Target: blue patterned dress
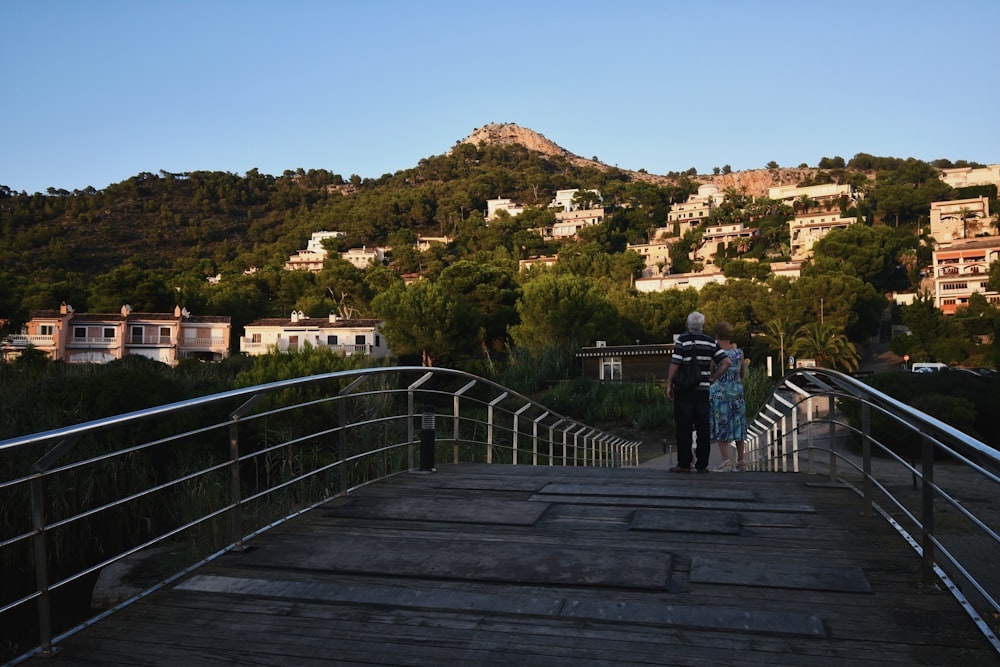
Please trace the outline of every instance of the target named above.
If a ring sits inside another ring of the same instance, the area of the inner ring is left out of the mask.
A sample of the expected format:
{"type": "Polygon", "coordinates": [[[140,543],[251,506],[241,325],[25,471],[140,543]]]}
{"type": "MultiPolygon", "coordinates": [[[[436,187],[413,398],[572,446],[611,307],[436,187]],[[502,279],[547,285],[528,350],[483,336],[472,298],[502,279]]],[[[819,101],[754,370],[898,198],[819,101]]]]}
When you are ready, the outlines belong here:
{"type": "Polygon", "coordinates": [[[741,374],[743,363],[743,351],[738,348],[723,350],[732,362],[725,374],[710,386],[711,416],[711,439],[719,441],[745,440],[747,432],[744,395],[741,374]]]}

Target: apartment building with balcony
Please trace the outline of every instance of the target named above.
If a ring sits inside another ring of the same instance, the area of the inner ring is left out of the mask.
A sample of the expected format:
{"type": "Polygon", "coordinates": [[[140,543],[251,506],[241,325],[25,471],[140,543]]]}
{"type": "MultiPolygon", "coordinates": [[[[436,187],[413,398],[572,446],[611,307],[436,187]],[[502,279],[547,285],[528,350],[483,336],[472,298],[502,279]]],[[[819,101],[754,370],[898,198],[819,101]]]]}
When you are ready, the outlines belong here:
{"type": "Polygon", "coordinates": [[[940,245],[933,253],[932,272],[934,303],[945,315],[953,315],[959,307],[967,305],[972,294],[979,291],[993,306],[1000,307],[1000,294],[987,290],[990,263],[1000,260],[1000,237],[993,236],[957,241],[953,243],[940,245]]]}
{"type": "Polygon", "coordinates": [[[759,228],[746,228],[742,222],[718,224],[705,226],[699,247],[693,250],[692,254],[695,261],[699,261],[709,264],[713,263],[720,247],[724,248],[731,243],[740,243],[742,239],[749,243],[759,236],[759,228]]]}
{"type": "Polygon", "coordinates": [[[977,236],[981,231],[988,230],[992,224],[989,206],[989,199],[985,196],[980,196],[975,198],[956,200],[932,202],[930,208],[931,235],[937,243],[949,243],[956,240],[969,238],[977,236]]]}
{"type": "Polygon", "coordinates": [[[994,164],[983,167],[969,167],[941,169],[941,180],[954,188],[959,188],[988,185],[995,185],[1000,189],[1000,164],[994,164]]]}
{"type": "Polygon", "coordinates": [[[556,220],[551,229],[549,236],[554,239],[563,239],[575,237],[582,228],[603,223],[605,216],[605,208],[595,208],[593,209],[578,209],[571,211],[556,211],[555,216],[556,220]]]}
{"type": "Polygon", "coordinates": [[[644,259],[645,267],[643,275],[647,277],[661,274],[668,270],[671,265],[670,253],[673,243],[671,242],[656,241],[646,244],[628,244],[627,248],[637,253],[644,259]]]}
{"type": "Polygon", "coordinates": [[[794,219],[789,221],[790,239],[790,257],[793,262],[801,262],[811,257],[813,245],[832,231],[836,229],[843,229],[857,222],[856,218],[850,217],[846,218],[841,216],[839,211],[829,211],[821,210],[796,215],[794,219]]]}
{"type": "Polygon", "coordinates": [[[671,234],[682,236],[691,229],[709,218],[713,210],[724,201],[724,196],[720,191],[718,186],[713,184],[702,184],[699,188],[697,193],[689,196],[685,202],[673,204],[667,215],[667,228],[671,234]]]}
{"type": "Polygon", "coordinates": [[[300,311],[293,311],[288,318],[270,318],[258,320],[245,326],[245,335],[240,339],[240,353],[251,356],[302,349],[308,345],[314,347],[324,347],[347,356],[362,355],[377,357],[389,357],[391,353],[381,332],[383,321],[374,319],[345,319],[332,313],[326,318],[308,318],[300,311]]]}
{"type": "Polygon", "coordinates": [[[0,344],[4,358],[14,357],[29,346],[45,352],[51,359],[74,363],[105,363],[128,356],[143,356],[175,367],[182,359],[197,359],[205,361],[219,361],[229,356],[230,332],[231,325],[229,316],[194,316],[178,306],[173,313],[151,313],[135,312],[126,304],[119,313],[77,313],[65,302],[58,310],[32,310],[22,333],[9,335],[0,344]]]}

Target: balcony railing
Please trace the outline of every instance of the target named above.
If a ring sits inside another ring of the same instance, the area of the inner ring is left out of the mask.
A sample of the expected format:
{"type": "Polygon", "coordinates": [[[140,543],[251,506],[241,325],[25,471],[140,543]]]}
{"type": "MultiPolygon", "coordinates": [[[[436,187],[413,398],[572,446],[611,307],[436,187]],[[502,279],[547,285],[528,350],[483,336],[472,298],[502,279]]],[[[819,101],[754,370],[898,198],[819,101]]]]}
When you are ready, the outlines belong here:
{"type": "Polygon", "coordinates": [[[4,343],[12,346],[19,347],[30,345],[38,347],[41,346],[51,346],[55,344],[55,339],[54,335],[38,335],[12,334],[7,336],[3,340],[4,343]]]}
{"type": "Polygon", "coordinates": [[[117,347],[119,340],[115,337],[73,337],[67,340],[67,346],[71,347],[76,346],[84,346],[113,347],[117,347]]]}

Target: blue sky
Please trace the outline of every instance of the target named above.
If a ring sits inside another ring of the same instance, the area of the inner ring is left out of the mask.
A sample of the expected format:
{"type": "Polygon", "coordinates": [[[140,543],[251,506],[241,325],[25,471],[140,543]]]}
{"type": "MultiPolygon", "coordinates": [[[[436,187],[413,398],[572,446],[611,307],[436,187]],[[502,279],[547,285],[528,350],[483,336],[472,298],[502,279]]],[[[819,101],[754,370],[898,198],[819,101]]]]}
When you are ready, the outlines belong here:
{"type": "Polygon", "coordinates": [[[286,170],[321,168],[347,176],[375,177],[415,166],[421,158],[442,154],[478,127],[491,122],[512,122],[539,132],[569,151],[624,168],[662,174],[694,167],[702,174],[728,164],[735,170],[817,163],[822,158],[859,154],[1000,163],[999,4],[996,0],[843,0],[827,3],[775,0],[568,2],[560,0],[506,1],[274,0],[0,0],[2,95],[0,106],[0,183],[20,192],[107,187],[142,172],[210,170],[280,174],[286,170]]]}

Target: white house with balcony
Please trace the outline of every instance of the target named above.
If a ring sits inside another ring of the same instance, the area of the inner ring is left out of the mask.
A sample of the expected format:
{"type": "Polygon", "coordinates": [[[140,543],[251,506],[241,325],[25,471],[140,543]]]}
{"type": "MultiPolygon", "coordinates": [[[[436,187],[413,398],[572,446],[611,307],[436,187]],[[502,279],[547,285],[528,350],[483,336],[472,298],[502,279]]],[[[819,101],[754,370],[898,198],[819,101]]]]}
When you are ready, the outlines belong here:
{"type": "Polygon", "coordinates": [[[313,272],[320,272],[329,253],[323,245],[323,241],[327,239],[343,238],[345,234],[335,231],[320,231],[312,234],[305,250],[301,250],[290,256],[284,267],[287,270],[307,270],[313,272]]]}
{"type": "Polygon", "coordinates": [[[308,318],[300,311],[293,311],[289,318],[270,318],[258,320],[245,326],[245,335],[240,339],[240,352],[250,356],[299,350],[307,346],[324,347],[347,356],[358,355],[377,357],[387,357],[391,355],[381,331],[384,321],[375,319],[344,319],[332,313],[326,318],[308,318]]]}

